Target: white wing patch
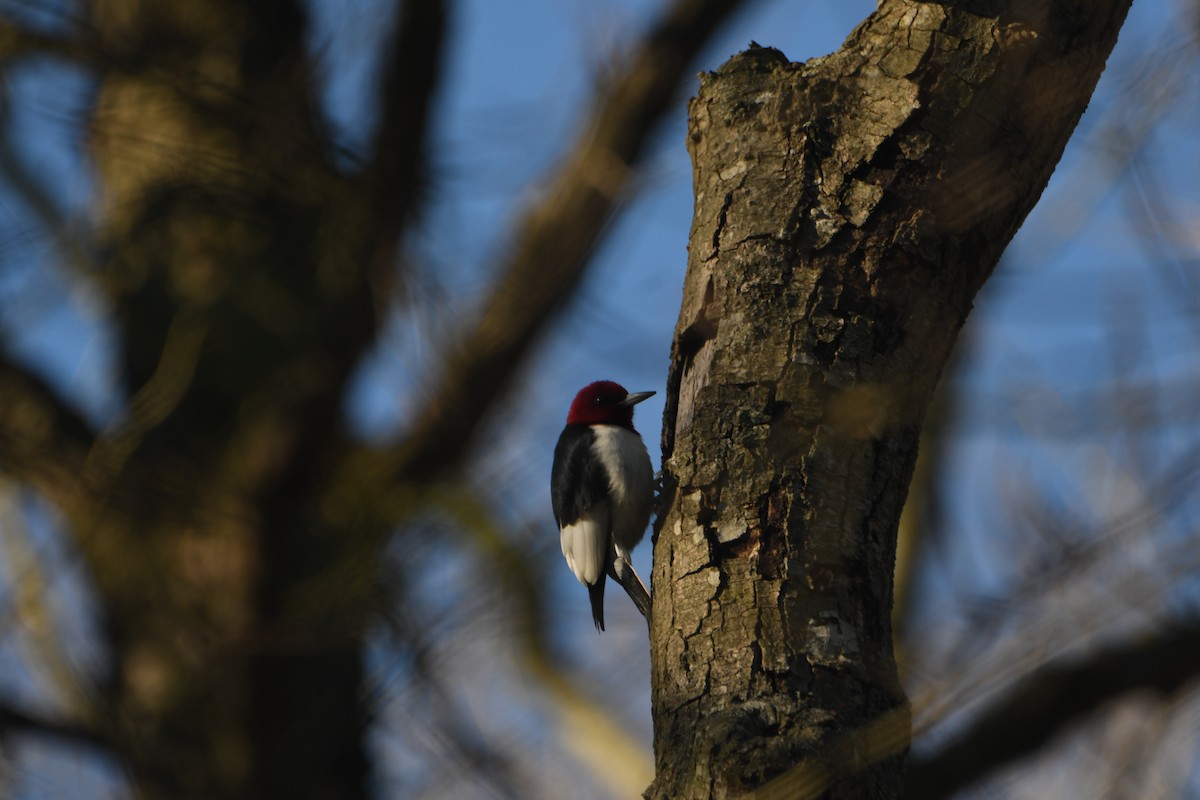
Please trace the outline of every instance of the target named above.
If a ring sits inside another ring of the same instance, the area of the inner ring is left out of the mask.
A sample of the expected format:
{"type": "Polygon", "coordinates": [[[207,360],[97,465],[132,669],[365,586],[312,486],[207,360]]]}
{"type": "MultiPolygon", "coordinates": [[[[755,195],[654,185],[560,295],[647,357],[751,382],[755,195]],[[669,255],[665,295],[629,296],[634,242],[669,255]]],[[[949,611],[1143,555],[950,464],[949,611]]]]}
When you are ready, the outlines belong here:
{"type": "Polygon", "coordinates": [[[570,568],[580,582],[586,585],[596,585],[605,569],[610,521],[610,509],[608,501],[602,501],[585,510],[577,521],[563,527],[560,532],[560,543],[563,554],[570,568]]]}

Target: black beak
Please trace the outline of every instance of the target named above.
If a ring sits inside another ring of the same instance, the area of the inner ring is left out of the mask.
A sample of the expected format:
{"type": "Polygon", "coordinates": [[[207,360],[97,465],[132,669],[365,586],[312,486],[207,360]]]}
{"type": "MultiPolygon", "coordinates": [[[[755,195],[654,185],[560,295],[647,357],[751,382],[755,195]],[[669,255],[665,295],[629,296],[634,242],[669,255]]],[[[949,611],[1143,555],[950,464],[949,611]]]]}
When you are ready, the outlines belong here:
{"type": "Polygon", "coordinates": [[[641,402],[657,393],[653,391],[643,392],[630,393],[617,405],[629,407],[641,402]]]}

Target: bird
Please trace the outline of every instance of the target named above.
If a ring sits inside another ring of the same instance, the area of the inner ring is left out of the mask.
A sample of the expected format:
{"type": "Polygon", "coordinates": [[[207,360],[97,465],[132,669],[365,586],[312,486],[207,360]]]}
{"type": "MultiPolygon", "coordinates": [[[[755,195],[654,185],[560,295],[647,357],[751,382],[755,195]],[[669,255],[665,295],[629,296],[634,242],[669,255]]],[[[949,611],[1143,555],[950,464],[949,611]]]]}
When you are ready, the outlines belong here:
{"type": "Polygon", "coordinates": [[[556,446],[551,473],[551,494],[554,516],[559,528],[561,549],[571,571],[588,590],[594,624],[598,632],[604,630],[604,595],[606,576],[613,576],[626,590],[648,620],[650,596],[631,567],[630,552],[644,536],[654,501],[654,472],[645,444],[633,425],[633,407],[656,393],[652,391],[631,393],[616,382],[604,380],[590,383],[575,395],[556,446]]]}

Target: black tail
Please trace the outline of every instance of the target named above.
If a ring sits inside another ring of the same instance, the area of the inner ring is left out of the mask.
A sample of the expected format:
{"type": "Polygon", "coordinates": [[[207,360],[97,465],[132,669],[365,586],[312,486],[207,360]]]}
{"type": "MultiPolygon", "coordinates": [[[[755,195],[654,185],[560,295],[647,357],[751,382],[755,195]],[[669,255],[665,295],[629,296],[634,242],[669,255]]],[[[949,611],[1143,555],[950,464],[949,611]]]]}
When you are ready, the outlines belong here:
{"type": "Polygon", "coordinates": [[[603,604],[606,579],[606,573],[602,571],[596,584],[592,585],[588,585],[588,589],[594,623],[598,632],[605,630],[604,621],[604,613],[603,604]]]}

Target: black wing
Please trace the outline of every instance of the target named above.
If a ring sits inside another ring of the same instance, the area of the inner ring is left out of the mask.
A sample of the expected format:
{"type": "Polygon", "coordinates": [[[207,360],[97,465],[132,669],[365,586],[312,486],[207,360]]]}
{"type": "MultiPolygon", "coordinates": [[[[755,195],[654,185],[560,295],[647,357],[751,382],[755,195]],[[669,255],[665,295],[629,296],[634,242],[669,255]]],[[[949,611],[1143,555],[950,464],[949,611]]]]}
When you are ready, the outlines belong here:
{"type": "MultiPolygon", "coordinates": [[[[555,448],[551,486],[553,511],[559,528],[575,523],[588,508],[608,497],[609,491],[608,477],[602,465],[590,455],[595,435],[589,425],[569,425],[563,431],[555,448]]],[[[604,631],[603,601],[607,570],[602,570],[596,584],[587,586],[594,622],[598,630],[604,631]]]]}
{"type": "Polygon", "coordinates": [[[589,425],[569,425],[563,431],[555,448],[551,490],[554,515],[559,528],[576,522],[584,512],[594,504],[608,497],[609,481],[602,465],[590,456],[594,433],[589,425]]]}

